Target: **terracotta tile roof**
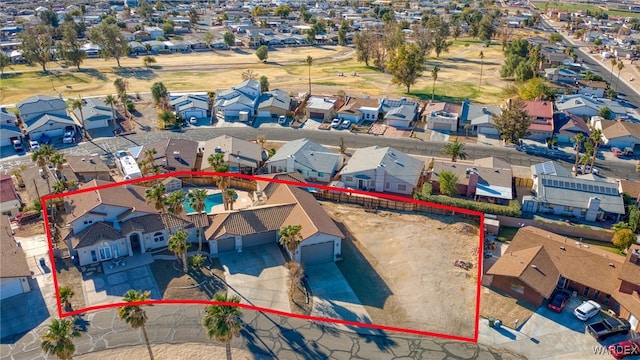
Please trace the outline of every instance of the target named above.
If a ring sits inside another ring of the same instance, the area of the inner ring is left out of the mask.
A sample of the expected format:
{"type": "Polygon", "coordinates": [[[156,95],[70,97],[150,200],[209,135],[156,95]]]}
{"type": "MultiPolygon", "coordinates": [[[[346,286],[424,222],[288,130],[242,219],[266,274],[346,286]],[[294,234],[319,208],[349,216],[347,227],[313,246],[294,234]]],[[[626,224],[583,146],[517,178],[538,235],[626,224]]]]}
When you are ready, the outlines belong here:
{"type": "Polygon", "coordinates": [[[524,110],[526,110],[529,115],[535,118],[543,118],[552,119],[553,115],[553,102],[549,101],[545,101],[535,100],[534,101],[524,100],[525,105],[524,110]]]}
{"type": "Polygon", "coordinates": [[[140,231],[144,233],[149,233],[159,231],[166,229],[166,225],[168,225],[173,229],[186,228],[193,228],[193,223],[171,214],[167,214],[164,220],[160,214],[151,214],[140,216],[122,222],[121,226],[123,234],[127,234],[133,231],[140,231]]]}
{"type": "Polygon", "coordinates": [[[557,284],[560,274],[549,255],[545,250],[543,246],[540,245],[516,251],[506,251],[500,258],[490,269],[486,274],[509,276],[518,278],[541,295],[546,298],[550,297],[557,284]]]}
{"type": "Polygon", "coordinates": [[[205,236],[207,240],[216,239],[226,234],[242,236],[255,233],[259,233],[276,230],[280,229],[294,207],[294,204],[281,204],[263,207],[253,208],[220,214],[214,216],[211,226],[205,232],[205,236]]]}
{"type": "Polygon", "coordinates": [[[11,176],[7,175],[0,175],[0,203],[1,203],[13,200],[19,200],[19,197],[17,193],[11,176]]]}
{"type": "MultiPolygon", "coordinates": [[[[290,172],[288,173],[278,173],[272,174],[260,175],[260,177],[287,181],[303,183],[308,183],[301,174],[297,172],[290,172]]],[[[277,187],[278,183],[270,181],[257,181],[258,186],[266,195],[268,199],[277,187]]]]}
{"type": "Polygon", "coordinates": [[[633,244],[627,251],[627,256],[620,270],[619,275],[619,279],[624,280],[633,284],[640,287],[640,245],[633,244]],[[632,262],[630,258],[635,255],[636,262],[632,262]]]}
{"type": "Polygon", "coordinates": [[[0,278],[23,277],[31,277],[31,272],[27,263],[24,250],[15,242],[9,221],[9,217],[5,215],[0,215],[0,278]]]}
{"type": "Polygon", "coordinates": [[[114,241],[123,238],[123,235],[121,231],[104,222],[97,222],[88,227],[77,234],[71,233],[67,236],[71,241],[72,248],[75,249],[90,246],[102,241],[114,241]]]}

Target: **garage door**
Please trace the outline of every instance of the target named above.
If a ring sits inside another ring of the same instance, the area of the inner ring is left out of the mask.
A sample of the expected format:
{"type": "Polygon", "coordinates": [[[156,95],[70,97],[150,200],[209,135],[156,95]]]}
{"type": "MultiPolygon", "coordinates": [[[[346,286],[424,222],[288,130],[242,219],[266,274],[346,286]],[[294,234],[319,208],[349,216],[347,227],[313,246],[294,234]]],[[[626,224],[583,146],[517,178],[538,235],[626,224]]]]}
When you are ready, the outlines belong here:
{"type": "Polygon", "coordinates": [[[325,263],[333,261],[334,247],[334,241],[324,243],[311,245],[301,247],[301,261],[304,266],[325,263]]]}
{"type": "Polygon", "coordinates": [[[324,119],[324,114],[319,112],[310,112],[309,117],[313,119],[320,119],[320,120],[324,119]]]}
{"type": "Polygon", "coordinates": [[[243,236],[242,242],[243,244],[243,248],[269,244],[274,244],[276,240],[276,236],[275,231],[268,231],[270,232],[265,232],[247,235],[243,236]]]}
{"type": "Polygon", "coordinates": [[[227,238],[219,240],[218,241],[218,253],[226,252],[235,250],[235,238],[231,237],[232,238],[227,238]]]}
{"type": "Polygon", "coordinates": [[[13,278],[9,279],[1,279],[2,283],[0,285],[0,299],[8,298],[23,293],[23,290],[21,282],[19,278],[13,278]]]}
{"type": "Polygon", "coordinates": [[[267,110],[268,111],[258,111],[258,117],[267,118],[271,117],[271,112],[267,110]]]}
{"type": "Polygon", "coordinates": [[[450,131],[451,129],[451,125],[446,123],[442,123],[436,122],[433,125],[433,130],[441,130],[450,131]]]}

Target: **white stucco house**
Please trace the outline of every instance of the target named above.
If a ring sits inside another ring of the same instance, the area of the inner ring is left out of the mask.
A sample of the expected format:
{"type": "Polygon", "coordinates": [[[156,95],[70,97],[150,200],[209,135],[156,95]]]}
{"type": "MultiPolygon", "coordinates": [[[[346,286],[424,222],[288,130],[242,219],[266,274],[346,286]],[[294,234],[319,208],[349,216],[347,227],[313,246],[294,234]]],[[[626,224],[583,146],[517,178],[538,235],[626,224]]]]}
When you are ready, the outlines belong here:
{"type": "MultiPolygon", "coordinates": [[[[83,104],[81,112],[80,109],[76,109],[71,112],[71,115],[78,125],[88,130],[104,128],[113,128],[113,115],[110,106],[105,104],[103,98],[87,98],[82,100],[83,104]]],[[[115,106],[114,111],[115,113],[115,106]]]]}
{"type": "Polygon", "coordinates": [[[22,247],[15,241],[8,216],[4,215],[0,215],[0,230],[3,234],[0,237],[0,246],[2,250],[0,253],[0,301],[18,295],[31,291],[29,280],[31,277],[31,271],[29,267],[22,247]]]}
{"type": "Polygon", "coordinates": [[[194,116],[197,119],[204,119],[209,117],[210,99],[206,94],[183,94],[177,95],[169,94],[170,101],[169,102],[177,114],[179,114],[183,119],[187,120],[194,116]]]}
{"type": "Polygon", "coordinates": [[[271,173],[286,172],[299,172],[307,181],[327,183],[330,182],[334,175],[344,165],[344,156],[329,149],[308,139],[304,138],[288,142],[281,147],[266,163],[267,170],[271,173]]]}
{"type": "Polygon", "coordinates": [[[363,190],[394,193],[406,195],[411,195],[420,181],[425,164],[421,161],[390,147],[383,147],[373,146],[356,150],[351,158],[340,173],[340,178],[346,187],[363,190]]]}
{"type": "Polygon", "coordinates": [[[216,116],[219,121],[236,121],[249,122],[255,119],[257,104],[261,94],[260,83],[255,80],[246,80],[240,84],[227,90],[217,90],[214,105],[214,111],[216,116]]]}
{"type": "Polygon", "coordinates": [[[67,114],[67,107],[64,101],[60,98],[38,95],[27,98],[16,105],[23,123],[25,132],[31,139],[38,139],[45,133],[50,137],[63,136],[65,126],[77,124],[67,114]]]}

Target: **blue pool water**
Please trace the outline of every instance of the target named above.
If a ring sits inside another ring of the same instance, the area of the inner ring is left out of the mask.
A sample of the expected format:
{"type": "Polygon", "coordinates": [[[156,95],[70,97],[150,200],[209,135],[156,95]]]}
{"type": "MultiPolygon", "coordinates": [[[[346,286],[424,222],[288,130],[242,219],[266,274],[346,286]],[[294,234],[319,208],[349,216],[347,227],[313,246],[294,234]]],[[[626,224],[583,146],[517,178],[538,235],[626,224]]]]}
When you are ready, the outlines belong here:
{"type": "MultiPolygon", "coordinates": [[[[210,214],[212,207],[223,204],[222,193],[217,193],[209,195],[205,198],[205,212],[210,214]]],[[[188,198],[183,204],[186,213],[192,213],[196,211],[189,205],[188,198]]],[[[234,197],[234,200],[238,198],[237,193],[234,197]]]]}

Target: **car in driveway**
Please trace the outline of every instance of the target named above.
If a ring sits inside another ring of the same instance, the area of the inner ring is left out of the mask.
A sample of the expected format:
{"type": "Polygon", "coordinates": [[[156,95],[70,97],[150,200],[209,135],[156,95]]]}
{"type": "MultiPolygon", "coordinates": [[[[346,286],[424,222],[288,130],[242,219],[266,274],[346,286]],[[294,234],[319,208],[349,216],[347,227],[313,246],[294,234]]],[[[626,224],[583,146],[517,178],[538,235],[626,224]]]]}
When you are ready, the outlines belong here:
{"type": "Polygon", "coordinates": [[[331,127],[334,128],[338,128],[340,126],[341,120],[338,118],[334,118],[331,123],[331,127]]]}
{"type": "Polygon", "coordinates": [[[551,299],[547,305],[547,308],[552,311],[557,312],[562,312],[562,311],[569,301],[570,297],[571,296],[567,293],[562,291],[557,291],[551,298],[551,299]]]}
{"type": "Polygon", "coordinates": [[[63,136],[63,142],[64,144],[68,144],[75,143],[75,137],[76,133],[74,128],[69,126],[65,128],[65,132],[63,136]]]}
{"type": "Polygon", "coordinates": [[[601,305],[596,302],[592,300],[588,300],[583,302],[583,303],[574,309],[574,314],[579,320],[586,321],[597,315],[601,309],[601,305]]]}
{"type": "Polygon", "coordinates": [[[607,349],[610,355],[617,359],[621,359],[628,356],[640,355],[640,340],[627,340],[615,343],[608,346],[607,349]]]}
{"type": "Polygon", "coordinates": [[[600,341],[617,334],[628,334],[630,330],[630,325],[629,321],[615,317],[607,317],[601,321],[588,324],[586,328],[588,333],[590,333],[596,340],[600,341]]]}
{"type": "Polygon", "coordinates": [[[340,125],[340,128],[343,129],[350,129],[351,125],[351,121],[349,120],[343,120],[340,125]]]}
{"type": "Polygon", "coordinates": [[[30,140],[29,142],[29,146],[33,152],[39,149],[40,147],[40,145],[38,141],[36,140],[30,140]]]}

